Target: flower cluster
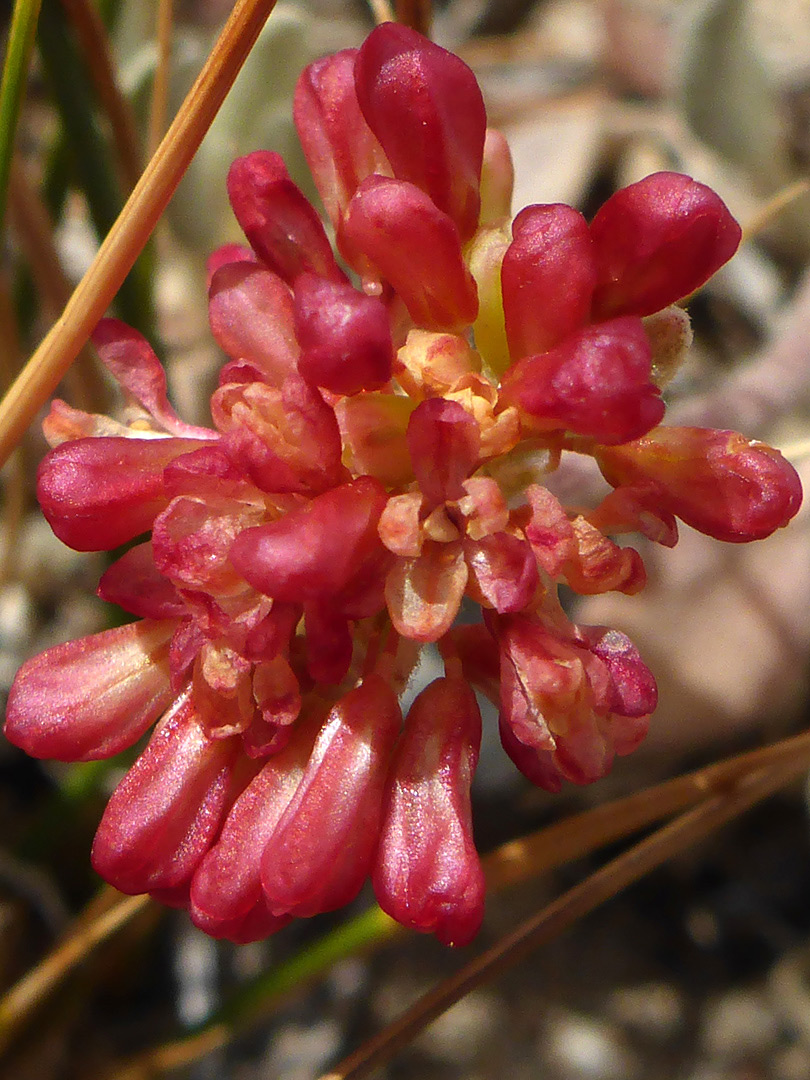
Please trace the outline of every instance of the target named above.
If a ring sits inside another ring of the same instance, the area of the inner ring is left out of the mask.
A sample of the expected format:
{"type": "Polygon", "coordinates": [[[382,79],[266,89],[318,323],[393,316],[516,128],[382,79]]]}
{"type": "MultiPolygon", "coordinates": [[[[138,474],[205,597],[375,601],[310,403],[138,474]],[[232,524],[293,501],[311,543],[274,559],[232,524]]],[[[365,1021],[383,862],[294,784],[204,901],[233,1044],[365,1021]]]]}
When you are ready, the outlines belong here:
{"type": "Polygon", "coordinates": [[[640,555],[611,536],[635,531],[668,546],[677,540],[676,517],[721,540],[740,542],[767,536],[794,516],[802,497],[796,474],[776,451],[732,432],[664,427],[661,388],[689,343],[688,317],[674,304],[704,283],[736,250],[741,232],[718,196],[686,176],[661,172],[612,195],[590,223],[568,205],[530,205],[510,222],[511,164],[505,138],[488,128],[476,78],[461,60],[403,26],[385,24],[361,45],[316,62],[303,72],[295,94],[294,118],[336,241],[273,152],[257,152],[235,162],[227,180],[232,207],[251,247],[228,245],[210,258],[210,325],[227,359],[211,401],[212,429],[187,425],[170,408],[163,369],[144,338],[123,324],[105,319],[94,336],[99,355],[128,395],[127,422],[82,413],[56,400],[44,427],[52,448],[39,471],[38,499],[58,538],[78,550],[110,550],[138,539],[102,576],[98,594],[142,619],[50,650],[23,665],[10,694],[5,734],[32,755],[72,761],[107,757],[133,746],[157,722],[148,743],[112,796],[95,837],[93,865],[115,887],[186,907],[199,928],[241,942],[264,937],[291,919],[337,908],[353,898],[370,875],[381,906],[402,923],[458,944],[471,939],[483,918],[483,879],[471,832],[470,786],[479,753],[481,720],[474,687],[498,703],[502,744],[522,773],[549,790],[594,781],[642,740],[656,702],[656,684],[632,643],[616,630],[573,624],[557,598],[561,583],[580,594],[640,591],[646,579],[640,555]],[[594,458],[610,493],[595,507],[566,508],[544,484],[565,450],[594,458]],[[436,642],[446,671],[418,694],[403,721],[400,697],[424,644],[436,642]],[[476,624],[456,619],[465,596],[484,613],[476,624]]]}

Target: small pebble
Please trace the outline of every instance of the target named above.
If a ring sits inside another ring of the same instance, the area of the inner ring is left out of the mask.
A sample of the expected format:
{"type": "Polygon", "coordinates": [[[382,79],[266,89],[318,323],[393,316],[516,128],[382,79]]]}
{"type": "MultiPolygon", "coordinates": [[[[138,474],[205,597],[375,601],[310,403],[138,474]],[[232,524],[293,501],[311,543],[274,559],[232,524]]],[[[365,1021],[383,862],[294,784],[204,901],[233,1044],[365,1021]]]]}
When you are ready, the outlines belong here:
{"type": "Polygon", "coordinates": [[[594,1017],[556,1009],[550,1014],[538,1045],[538,1052],[548,1065],[557,1069],[566,1080],[631,1080],[640,1075],[640,1061],[626,1044],[619,1028],[594,1017]]]}
{"type": "Polygon", "coordinates": [[[710,1057],[716,1060],[737,1061],[756,1055],[760,1055],[774,1044],[779,1034],[779,1023],[763,992],[751,989],[734,989],[706,1003],[701,1041],[710,1057]]]}

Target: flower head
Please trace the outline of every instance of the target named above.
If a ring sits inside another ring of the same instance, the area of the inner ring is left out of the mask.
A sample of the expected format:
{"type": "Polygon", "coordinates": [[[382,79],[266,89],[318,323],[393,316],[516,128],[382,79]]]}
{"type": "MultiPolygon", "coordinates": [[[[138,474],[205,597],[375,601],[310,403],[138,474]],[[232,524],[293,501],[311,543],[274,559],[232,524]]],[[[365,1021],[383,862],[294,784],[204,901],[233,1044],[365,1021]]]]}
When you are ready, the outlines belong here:
{"type": "Polygon", "coordinates": [[[211,331],[227,357],[211,402],[212,428],[185,425],[168,404],[164,372],[147,342],[124,324],[105,319],[94,334],[100,356],[129,396],[129,419],[122,423],[54,403],[44,429],[53,448],[39,467],[38,499],[57,536],[79,550],[106,550],[137,540],[102,576],[98,593],[142,620],[52,649],[24,664],[11,691],[5,733],[30,754],[64,760],[100,759],[132,746],[155,724],[149,743],[111,798],[93,845],[93,865],[114,886],[188,908],[195,923],[213,935],[244,942],[353,899],[369,875],[384,909],[407,925],[460,944],[474,936],[483,914],[483,879],[472,837],[470,787],[482,733],[474,687],[498,704],[503,747],[521,771],[548,790],[595,781],[642,739],[656,702],[656,683],[632,643],[617,630],[573,624],[557,599],[561,583],[581,594],[640,591],[646,579],[640,555],[612,538],[634,530],[665,545],[676,543],[678,518],[719,539],[738,542],[766,537],[796,514],[802,494],[795,473],[776,451],[734,433],[663,427],[662,384],[688,337],[686,316],[672,305],[698,287],[733,254],[741,232],[716,194],[688,177],[662,172],[613,195],[590,223],[570,206],[530,206],[510,223],[511,165],[503,136],[488,131],[480,89],[464,62],[400,25],[385,24],[362,45],[309,65],[296,90],[294,116],[337,246],[277,155],[261,151],[234,162],[227,182],[231,203],[251,246],[222,248],[209,261],[211,331]],[[543,482],[567,451],[592,456],[613,491],[596,507],[565,508],[543,482]],[[403,721],[399,697],[424,645],[436,642],[446,671],[418,694],[403,721]],[[456,624],[465,596],[483,610],[479,624],[456,624]]]}

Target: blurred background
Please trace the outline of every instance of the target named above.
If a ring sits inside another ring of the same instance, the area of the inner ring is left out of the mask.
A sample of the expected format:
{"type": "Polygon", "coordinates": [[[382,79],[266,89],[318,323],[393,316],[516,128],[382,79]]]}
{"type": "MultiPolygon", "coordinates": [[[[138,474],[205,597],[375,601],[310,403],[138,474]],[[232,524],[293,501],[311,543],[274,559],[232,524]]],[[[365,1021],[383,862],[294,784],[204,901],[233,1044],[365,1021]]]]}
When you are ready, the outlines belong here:
{"type": "MultiPolygon", "coordinates": [[[[431,34],[473,66],[484,91],[491,123],[509,136],[516,168],[515,210],[530,202],[568,202],[590,216],[613,190],[661,168],[685,172],[718,190],[747,232],[740,253],[689,304],[696,337],[690,357],[668,391],[670,421],[737,429],[780,447],[810,481],[810,0],[436,0],[431,34]]],[[[810,1074],[810,844],[806,790],[797,787],[764,805],[611,902],[497,982],[468,996],[381,1071],[381,1077],[428,1080],[805,1080],[810,1074]]],[[[146,906],[84,960],[8,1040],[0,1003],[0,1076],[9,1080],[89,1080],[171,1074],[200,1078],[303,1080],[316,1077],[441,978],[600,863],[593,858],[492,896],[480,941],[460,954],[413,935],[342,959],[318,980],[264,1007],[262,978],[338,925],[343,914],[292,926],[264,944],[237,947],[208,940],[179,913],[146,906]],[[135,1056],[213,1019],[237,1018],[233,1038],[173,1070],[131,1071],[135,1056]]],[[[569,813],[807,727],[810,642],[810,515],[806,509],[787,531],[745,548],[710,541],[684,527],[676,550],[643,548],[651,581],[642,596],[599,596],[578,602],[577,621],[618,626],[630,634],[659,680],[661,699],[647,744],[598,785],[553,797],[531,789],[504,757],[490,727],[476,784],[476,834],[485,851],[569,813]]],[[[11,172],[0,275],[0,383],[5,387],[60,312],[207,55],[232,4],[229,0],[175,0],[168,62],[161,60],[157,0],[44,0],[11,172]],[[125,108],[116,122],[103,104],[87,26],[100,27],[125,108]],[[166,79],[165,109],[154,89],[166,79]]],[[[361,42],[374,20],[362,0],[281,0],[152,239],[117,300],[117,314],[146,333],[167,365],[173,401],[184,418],[202,423],[221,357],[207,329],[204,263],[212,247],[241,238],[224,194],[226,170],[235,156],[263,146],[281,151],[297,184],[314,196],[291,120],[291,97],[299,71],[316,56],[361,42]]],[[[89,848],[103,805],[127,763],[68,766],[32,761],[0,739],[0,990],[11,986],[56,947],[81,910],[88,926],[114,903],[89,867],[89,848]]],[[[115,616],[93,595],[105,556],[73,553],[51,535],[34,499],[35,469],[46,448],[36,424],[3,470],[0,521],[0,694],[4,698],[19,663],[52,644],[104,629],[115,616]]],[[[59,394],[76,407],[105,412],[116,405],[113,390],[88,352],[67,376],[59,394]]],[[[571,468],[554,481],[571,501],[587,501],[589,477],[571,468]]],[[[0,4],[4,38],[13,4],[0,4]]]]}

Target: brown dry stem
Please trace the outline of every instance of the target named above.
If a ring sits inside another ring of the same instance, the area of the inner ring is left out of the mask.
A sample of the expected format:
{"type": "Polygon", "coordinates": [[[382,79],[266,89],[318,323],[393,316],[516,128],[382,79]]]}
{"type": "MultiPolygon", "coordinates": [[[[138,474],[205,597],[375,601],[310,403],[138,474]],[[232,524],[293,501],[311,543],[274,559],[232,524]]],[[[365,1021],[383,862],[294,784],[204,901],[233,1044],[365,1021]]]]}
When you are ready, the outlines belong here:
{"type": "Polygon", "coordinates": [[[172,41],[174,21],[174,7],[173,0],[159,0],[158,4],[156,33],[157,47],[157,63],[154,77],[150,107],[148,148],[150,156],[154,154],[165,132],[168,104],[172,41]]]}
{"type": "Polygon", "coordinates": [[[112,300],[154,228],[277,0],[237,0],[230,16],[204,66],[157,151],[147,167],[91,265],[59,319],[29,361],[0,406],[0,464],[4,462],[69,367],[112,300]]]}
{"type": "Polygon", "coordinates": [[[71,970],[102,942],[124,926],[151,903],[149,895],[119,897],[115,890],[107,889],[105,895],[116,899],[94,919],[79,918],[60,944],[38,965],[32,969],[10,989],[0,1002],[0,1054],[4,1051],[28,1015],[43,1001],[71,970]]]}

